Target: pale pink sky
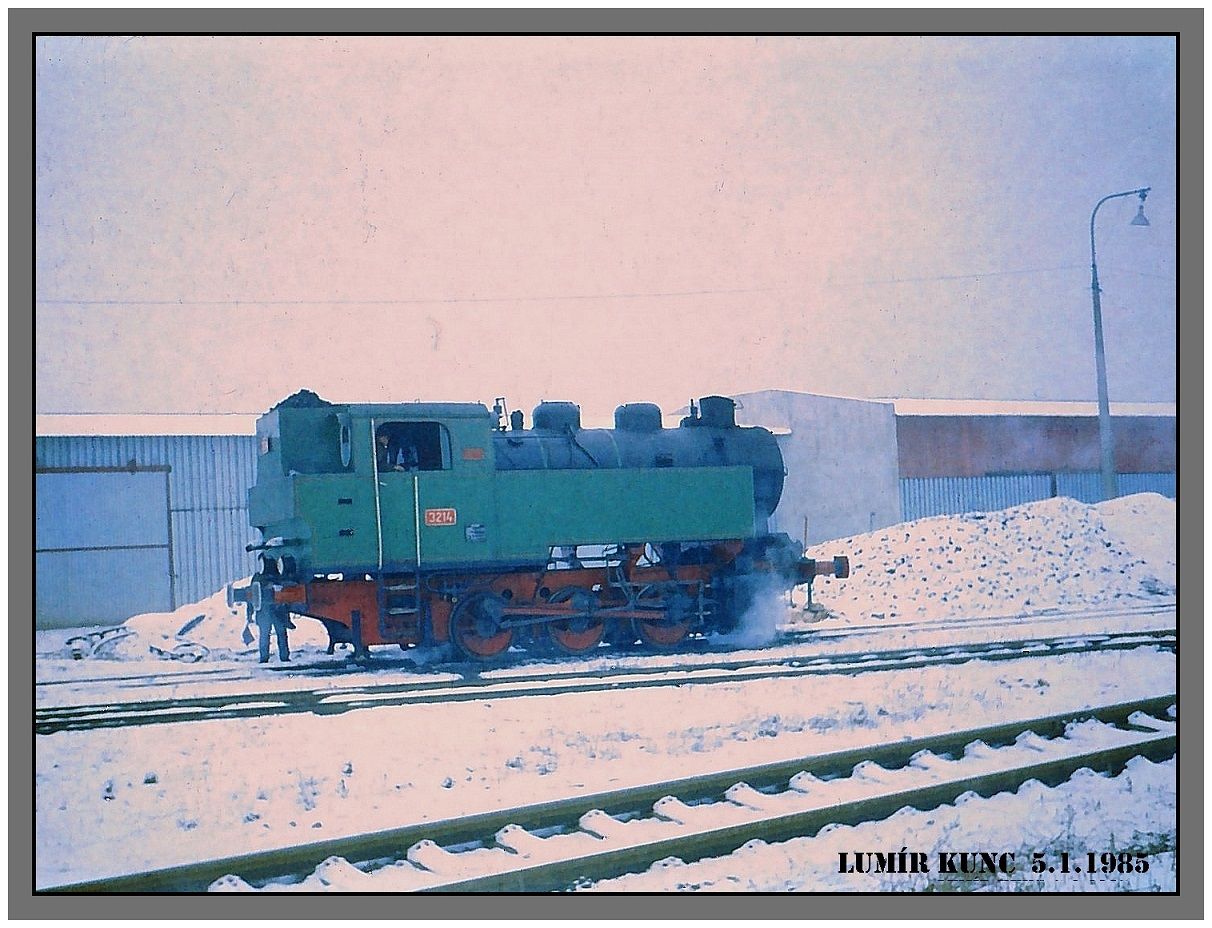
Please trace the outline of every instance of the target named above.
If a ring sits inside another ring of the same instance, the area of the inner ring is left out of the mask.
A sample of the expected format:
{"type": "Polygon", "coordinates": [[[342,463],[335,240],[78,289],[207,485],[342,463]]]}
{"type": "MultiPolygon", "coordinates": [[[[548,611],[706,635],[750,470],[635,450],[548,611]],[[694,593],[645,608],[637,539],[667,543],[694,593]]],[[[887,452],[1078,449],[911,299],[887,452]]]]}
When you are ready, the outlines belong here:
{"type": "Polygon", "coordinates": [[[993,398],[1093,399],[1088,237],[1089,210],[1104,194],[1151,184],[1148,231],[1127,226],[1136,202],[1112,201],[1099,212],[1098,236],[1112,399],[1173,401],[1175,389],[1175,42],[1165,38],[42,38],[37,47],[37,411],[259,411],[304,385],[335,401],[510,399],[525,409],[541,398],[575,400],[599,416],[625,400],[680,405],[691,395],[775,387],[862,396],[913,395],[993,398]]]}

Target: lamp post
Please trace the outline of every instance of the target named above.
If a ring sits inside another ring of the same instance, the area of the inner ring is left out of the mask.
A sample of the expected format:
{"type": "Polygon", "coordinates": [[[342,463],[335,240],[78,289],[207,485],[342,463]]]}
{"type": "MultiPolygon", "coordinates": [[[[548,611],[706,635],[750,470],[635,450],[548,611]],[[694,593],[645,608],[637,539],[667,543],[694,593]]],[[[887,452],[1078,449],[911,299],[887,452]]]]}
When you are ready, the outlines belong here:
{"type": "Polygon", "coordinates": [[[1099,414],[1099,426],[1101,471],[1104,499],[1112,499],[1118,495],[1110,415],[1102,325],[1100,294],[1095,252],[1095,218],[1101,205],[1111,199],[1136,195],[1140,198],[1137,214],[1129,224],[1148,227],[1149,223],[1143,212],[1143,204],[1151,188],[1147,187],[1108,195],[1099,200],[1092,212],[1090,223],[1091,277],[1099,414]]]}

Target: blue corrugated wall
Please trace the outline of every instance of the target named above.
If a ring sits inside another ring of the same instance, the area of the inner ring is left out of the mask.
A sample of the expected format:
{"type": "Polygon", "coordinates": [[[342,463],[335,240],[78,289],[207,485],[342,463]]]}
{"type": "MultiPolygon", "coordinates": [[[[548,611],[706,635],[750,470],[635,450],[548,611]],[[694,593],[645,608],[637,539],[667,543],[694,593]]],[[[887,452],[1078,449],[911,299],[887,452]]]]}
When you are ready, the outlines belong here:
{"type": "MultiPolygon", "coordinates": [[[[1087,503],[1096,503],[1102,500],[1101,477],[1098,472],[1005,475],[974,477],[901,478],[900,485],[902,520],[908,521],[931,516],[976,511],[991,511],[1055,496],[1071,497],[1087,503]]],[[[1176,499],[1176,475],[1172,473],[1118,474],[1118,485],[1121,496],[1150,491],[1176,499]]]]}
{"type": "Polygon", "coordinates": [[[40,468],[80,468],[168,466],[173,574],[173,599],[177,605],[194,602],[222,588],[225,583],[253,573],[255,559],[243,549],[256,540],[257,533],[247,525],[247,490],[254,483],[257,447],[254,436],[121,436],[53,437],[36,437],[36,466],[40,468]]]}

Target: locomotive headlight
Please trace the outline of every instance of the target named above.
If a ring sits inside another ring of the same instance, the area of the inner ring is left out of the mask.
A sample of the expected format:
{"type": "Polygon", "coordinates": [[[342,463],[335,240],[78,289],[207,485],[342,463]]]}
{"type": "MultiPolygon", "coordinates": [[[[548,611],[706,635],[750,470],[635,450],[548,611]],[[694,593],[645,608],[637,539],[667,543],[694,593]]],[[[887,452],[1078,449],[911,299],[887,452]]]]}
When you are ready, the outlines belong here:
{"type": "Polygon", "coordinates": [[[280,576],[284,576],[286,573],[286,561],[282,558],[278,558],[276,561],[277,571],[280,576]]]}

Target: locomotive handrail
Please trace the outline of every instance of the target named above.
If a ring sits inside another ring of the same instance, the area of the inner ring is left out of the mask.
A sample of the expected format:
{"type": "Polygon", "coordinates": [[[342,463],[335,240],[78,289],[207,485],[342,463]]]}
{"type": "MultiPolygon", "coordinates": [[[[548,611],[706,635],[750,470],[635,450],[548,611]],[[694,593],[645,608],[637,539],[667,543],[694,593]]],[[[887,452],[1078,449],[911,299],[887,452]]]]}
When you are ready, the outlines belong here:
{"type": "Polygon", "coordinates": [[[421,546],[421,525],[419,495],[419,476],[413,475],[414,526],[415,552],[418,576],[421,570],[422,559],[421,546]]]}
{"type": "Polygon", "coordinates": [[[376,427],[376,421],[372,416],[370,423],[371,456],[374,488],[377,544],[377,568],[381,574],[383,566],[383,548],[379,478],[376,427]]]}
{"type": "Polygon", "coordinates": [[[572,444],[584,453],[596,468],[601,466],[600,462],[584,447],[576,437],[575,433],[570,426],[566,433],[572,444]]]}

